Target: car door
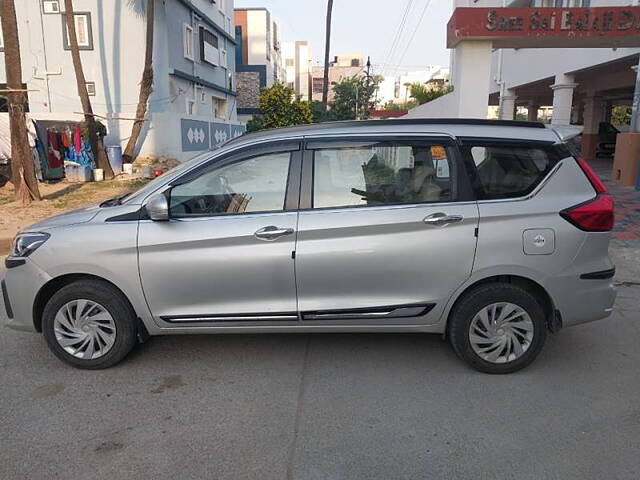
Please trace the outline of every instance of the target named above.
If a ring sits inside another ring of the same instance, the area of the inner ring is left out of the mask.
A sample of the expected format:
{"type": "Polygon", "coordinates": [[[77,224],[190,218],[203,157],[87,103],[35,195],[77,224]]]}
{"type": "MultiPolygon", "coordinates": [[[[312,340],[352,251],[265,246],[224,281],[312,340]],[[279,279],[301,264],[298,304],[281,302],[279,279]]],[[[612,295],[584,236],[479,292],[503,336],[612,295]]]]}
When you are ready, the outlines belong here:
{"type": "Polygon", "coordinates": [[[173,182],[167,194],[171,220],[164,222],[140,220],[138,242],[140,275],[145,296],[155,320],[163,326],[208,325],[260,324],[266,321],[285,322],[297,321],[293,252],[295,246],[301,155],[299,142],[252,149],[198,169],[173,182]]]}
{"type": "Polygon", "coordinates": [[[296,270],[299,308],[303,322],[311,324],[426,324],[436,322],[452,292],[470,276],[474,258],[478,220],[477,205],[452,139],[423,136],[404,140],[396,139],[319,140],[307,142],[303,168],[301,203],[296,250],[296,270]]]}

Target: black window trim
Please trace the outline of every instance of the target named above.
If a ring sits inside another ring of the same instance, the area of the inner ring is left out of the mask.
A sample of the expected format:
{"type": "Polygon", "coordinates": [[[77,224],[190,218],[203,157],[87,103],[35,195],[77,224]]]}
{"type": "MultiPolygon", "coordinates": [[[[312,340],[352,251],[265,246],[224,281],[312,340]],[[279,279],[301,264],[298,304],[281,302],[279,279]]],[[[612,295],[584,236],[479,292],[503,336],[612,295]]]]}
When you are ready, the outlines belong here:
{"type": "Polygon", "coordinates": [[[454,138],[444,135],[419,134],[415,135],[397,135],[374,134],[360,136],[356,135],[306,139],[303,146],[304,153],[303,160],[299,211],[320,211],[353,209],[392,208],[405,207],[409,208],[430,205],[461,204],[476,201],[475,193],[469,180],[467,170],[454,138]],[[351,205],[314,208],[313,203],[314,173],[314,151],[322,149],[329,149],[348,148],[354,144],[381,143],[399,144],[416,142],[445,147],[455,176],[455,198],[446,200],[409,203],[390,203],[375,205],[351,205]]]}
{"type": "Polygon", "coordinates": [[[290,153],[289,168],[287,176],[284,202],[282,210],[275,210],[235,213],[192,215],[185,217],[169,217],[173,221],[181,221],[200,220],[209,218],[250,216],[257,215],[269,215],[287,213],[298,209],[300,192],[300,180],[302,165],[302,153],[300,140],[290,141],[278,141],[256,147],[255,145],[231,152],[228,156],[213,159],[186,173],[168,184],[168,188],[163,192],[170,202],[170,192],[174,187],[188,183],[198,177],[218,168],[270,154],[285,153],[290,153]]]}

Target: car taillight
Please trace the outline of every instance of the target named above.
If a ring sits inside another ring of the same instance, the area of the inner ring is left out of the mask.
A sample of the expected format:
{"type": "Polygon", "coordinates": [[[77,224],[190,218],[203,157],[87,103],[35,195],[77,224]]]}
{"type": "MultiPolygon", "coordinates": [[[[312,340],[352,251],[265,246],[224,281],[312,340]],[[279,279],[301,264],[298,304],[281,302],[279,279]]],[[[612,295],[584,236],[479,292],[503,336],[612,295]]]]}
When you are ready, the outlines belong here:
{"type": "Polygon", "coordinates": [[[614,223],[614,203],[612,195],[607,192],[607,188],[589,165],[580,158],[575,159],[596,191],[596,197],[588,201],[564,210],[559,214],[564,218],[582,230],[593,232],[604,232],[612,230],[614,223]]]}
{"type": "Polygon", "coordinates": [[[598,194],[608,192],[606,187],[598,176],[588,163],[581,158],[577,157],[576,160],[578,164],[583,171],[594,188],[598,194]]]}

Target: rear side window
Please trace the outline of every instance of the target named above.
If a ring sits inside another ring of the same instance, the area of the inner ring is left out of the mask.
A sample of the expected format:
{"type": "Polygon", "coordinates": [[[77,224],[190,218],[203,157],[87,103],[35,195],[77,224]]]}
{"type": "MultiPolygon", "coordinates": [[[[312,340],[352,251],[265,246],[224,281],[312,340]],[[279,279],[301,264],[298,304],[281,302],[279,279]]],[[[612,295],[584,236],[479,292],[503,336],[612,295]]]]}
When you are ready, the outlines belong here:
{"type": "Polygon", "coordinates": [[[471,157],[475,167],[477,190],[481,199],[495,199],[520,197],[532,192],[553,167],[557,161],[557,155],[550,147],[487,145],[478,145],[474,146],[467,146],[467,155],[471,157]]]}
{"type": "Polygon", "coordinates": [[[372,144],[374,145],[319,149],[314,151],[313,186],[313,208],[322,208],[424,203],[450,201],[455,198],[454,166],[446,148],[441,145],[402,145],[372,144]]]}

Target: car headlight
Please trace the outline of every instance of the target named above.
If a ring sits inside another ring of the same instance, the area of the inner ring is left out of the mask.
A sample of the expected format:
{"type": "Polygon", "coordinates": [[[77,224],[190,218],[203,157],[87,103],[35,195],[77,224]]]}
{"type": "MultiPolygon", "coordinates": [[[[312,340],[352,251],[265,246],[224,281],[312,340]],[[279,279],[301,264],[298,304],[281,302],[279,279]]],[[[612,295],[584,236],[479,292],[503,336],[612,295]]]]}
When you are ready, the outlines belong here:
{"type": "Polygon", "coordinates": [[[50,235],[42,232],[35,232],[33,233],[21,233],[17,235],[13,241],[10,255],[17,257],[27,257],[49,239],[50,235]]]}

